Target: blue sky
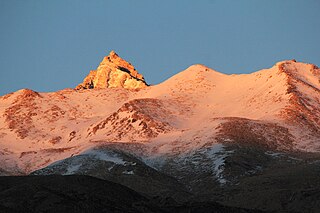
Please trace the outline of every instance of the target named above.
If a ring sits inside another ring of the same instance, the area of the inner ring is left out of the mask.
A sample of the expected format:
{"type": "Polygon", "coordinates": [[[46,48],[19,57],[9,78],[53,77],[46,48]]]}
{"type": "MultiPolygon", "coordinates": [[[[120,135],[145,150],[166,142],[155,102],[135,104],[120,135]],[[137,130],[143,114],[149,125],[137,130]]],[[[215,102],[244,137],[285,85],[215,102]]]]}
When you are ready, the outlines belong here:
{"type": "Polygon", "coordinates": [[[0,77],[1,81],[0,95],[23,88],[28,88],[38,91],[53,91],[69,87],[74,87],[81,82],[91,69],[95,69],[105,55],[114,50],[122,57],[132,63],[145,78],[149,84],[156,84],[161,82],[191,65],[201,63],[223,73],[247,73],[270,67],[278,61],[289,59],[312,63],[320,65],[320,1],[316,0],[202,0],[197,1],[179,0],[117,0],[109,1],[89,0],[85,1],[75,0],[0,0],[0,77]]]}

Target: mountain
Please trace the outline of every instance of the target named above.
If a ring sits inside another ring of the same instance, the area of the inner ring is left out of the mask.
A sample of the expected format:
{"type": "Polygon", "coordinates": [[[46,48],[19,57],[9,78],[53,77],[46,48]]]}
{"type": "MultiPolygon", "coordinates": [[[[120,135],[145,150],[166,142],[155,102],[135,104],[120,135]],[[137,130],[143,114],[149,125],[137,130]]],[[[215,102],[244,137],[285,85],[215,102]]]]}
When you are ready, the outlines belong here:
{"type": "Polygon", "coordinates": [[[76,87],[76,89],[89,89],[98,88],[102,89],[107,88],[119,88],[136,89],[143,88],[148,86],[145,81],[143,76],[137,72],[137,70],[129,63],[120,57],[112,50],[109,55],[104,58],[96,70],[92,70],[85,78],[83,82],[76,87]]]}
{"type": "Polygon", "coordinates": [[[164,201],[161,205],[157,200],[149,199],[138,193],[128,188],[115,183],[87,176],[30,176],[28,177],[0,177],[0,211],[4,213],[11,212],[37,213],[40,212],[76,212],[80,213],[93,212],[101,213],[104,212],[149,212],[157,213],[182,212],[190,212],[199,213],[204,212],[227,213],[258,213],[262,211],[244,209],[225,206],[212,202],[187,203],[183,205],[167,201],[164,201]]]}
{"type": "Polygon", "coordinates": [[[317,174],[320,169],[320,69],[314,65],[289,60],[276,63],[272,68],[261,70],[250,74],[230,75],[222,74],[203,65],[194,65],[158,85],[149,86],[130,64],[112,51],[109,56],[105,57],[96,71],[91,72],[77,88],[48,93],[39,93],[28,88],[0,97],[0,159],[2,163],[0,170],[1,175],[58,175],[87,175],[122,184],[147,197],[169,197],[178,202],[194,201],[215,202],[245,208],[275,211],[303,211],[305,205],[311,212],[319,207],[316,201],[319,197],[320,185],[317,174]],[[306,193],[308,198],[304,199],[306,193]]]}
{"type": "Polygon", "coordinates": [[[150,167],[136,157],[119,149],[112,147],[97,147],[96,149],[92,149],[82,153],[53,164],[43,169],[35,171],[30,175],[45,175],[49,174],[54,175],[60,175],[58,174],[69,175],[75,174],[82,175],[88,175],[113,182],[128,186],[132,189],[144,195],[147,195],[151,197],[170,197],[176,200],[176,201],[185,202],[190,195],[187,189],[180,183],[176,179],[162,173],[153,168],[150,167]]]}

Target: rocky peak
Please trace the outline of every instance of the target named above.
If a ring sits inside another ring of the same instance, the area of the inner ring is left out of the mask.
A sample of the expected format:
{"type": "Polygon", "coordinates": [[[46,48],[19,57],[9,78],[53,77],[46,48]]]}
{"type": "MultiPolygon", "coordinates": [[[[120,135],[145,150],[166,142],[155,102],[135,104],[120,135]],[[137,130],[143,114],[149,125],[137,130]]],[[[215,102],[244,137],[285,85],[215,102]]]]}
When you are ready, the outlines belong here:
{"type": "Polygon", "coordinates": [[[111,51],[108,56],[104,57],[96,70],[91,70],[89,74],[85,78],[83,82],[76,87],[76,89],[112,88],[140,89],[145,87],[149,85],[145,81],[143,76],[135,69],[133,65],[121,58],[118,54],[113,51],[111,51]]]}

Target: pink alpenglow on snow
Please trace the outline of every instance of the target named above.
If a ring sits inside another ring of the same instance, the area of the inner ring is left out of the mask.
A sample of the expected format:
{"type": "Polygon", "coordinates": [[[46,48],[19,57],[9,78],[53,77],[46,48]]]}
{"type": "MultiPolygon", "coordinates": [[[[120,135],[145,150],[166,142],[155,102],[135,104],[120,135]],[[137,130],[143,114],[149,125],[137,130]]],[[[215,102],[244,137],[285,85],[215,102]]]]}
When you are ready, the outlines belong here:
{"type": "Polygon", "coordinates": [[[258,71],[250,74],[230,75],[220,73],[202,65],[194,65],[179,73],[160,84],[148,87],[143,77],[131,65],[112,51],[100,64],[97,70],[91,72],[75,90],[69,89],[47,93],[38,93],[31,90],[20,90],[0,98],[0,132],[2,169],[17,174],[26,174],[54,162],[80,153],[105,143],[140,143],[151,149],[144,153],[147,157],[186,153],[209,144],[220,144],[225,142],[240,141],[246,137],[256,138],[261,144],[279,149],[320,152],[320,71],[315,65],[291,61],[279,62],[271,68],[258,71]]]}

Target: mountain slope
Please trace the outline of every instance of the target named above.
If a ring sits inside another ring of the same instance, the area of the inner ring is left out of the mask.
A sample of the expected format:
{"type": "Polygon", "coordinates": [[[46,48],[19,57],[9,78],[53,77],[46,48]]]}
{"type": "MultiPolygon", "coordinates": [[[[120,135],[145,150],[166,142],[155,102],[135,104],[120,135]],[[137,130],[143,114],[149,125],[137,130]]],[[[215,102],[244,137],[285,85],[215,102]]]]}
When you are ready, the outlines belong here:
{"type": "Polygon", "coordinates": [[[71,175],[75,174],[82,175],[88,175],[92,176],[124,185],[148,197],[170,197],[180,202],[187,201],[190,196],[186,188],[175,179],[160,172],[148,166],[136,157],[119,149],[117,149],[111,146],[105,146],[103,147],[97,147],[80,154],[54,163],[40,170],[35,171],[30,175],[55,175],[59,174],[66,175],[71,175]]]}
{"type": "Polygon", "coordinates": [[[161,84],[134,91],[121,88],[108,88],[101,90],[66,90],[50,93],[39,93],[26,89],[1,97],[1,120],[0,124],[1,150],[1,159],[6,163],[2,169],[7,171],[27,173],[54,161],[68,157],[105,142],[143,142],[148,144],[153,155],[160,155],[170,153],[179,153],[198,148],[208,143],[214,144],[228,141],[241,142],[241,138],[251,133],[251,137],[265,136],[259,143],[278,149],[288,150],[293,149],[319,151],[319,121],[319,69],[313,65],[300,63],[293,61],[285,61],[278,63],[270,69],[259,71],[251,74],[233,75],[222,74],[201,65],[195,65],[169,79],[161,84]],[[233,134],[230,128],[236,130],[239,125],[243,128],[243,135],[233,134]],[[258,134],[252,134],[256,130],[258,134]]]}
{"type": "Polygon", "coordinates": [[[202,65],[193,65],[162,83],[154,86],[148,86],[131,65],[113,53],[104,59],[97,70],[91,73],[77,89],[69,89],[48,93],[39,93],[29,89],[25,89],[0,97],[0,146],[0,175],[31,175],[71,174],[88,175],[122,184],[148,197],[158,196],[162,200],[169,196],[176,201],[194,200],[217,201],[229,205],[275,211],[289,210],[304,211],[296,202],[310,206],[310,212],[319,207],[313,203],[318,197],[320,186],[316,175],[319,170],[320,154],[320,69],[314,65],[297,62],[293,60],[279,62],[271,68],[249,74],[233,75],[222,74],[202,65]],[[286,200],[279,200],[266,197],[259,201],[261,195],[271,193],[286,200]],[[131,88],[126,86],[127,79],[145,83],[139,88],[135,82],[131,88]],[[260,181],[267,182],[269,190],[259,185],[260,181]],[[304,181],[304,176],[296,175],[302,171],[307,175],[308,181],[304,181]],[[251,196],[250,201],[241,198],[246,195],[251,196]],[[295,178],[287,178],[287,174],[295,174],[295,178]],[[276,184],[286,180],[291,182],[288,184],[276,184]],[[305,188],[309,197],[303,198],[305,188]],[[246,191],[246,187],[251,184],[250,191],[246,191]],[[291,186],[299,186],[297,191],[291,186]],[[118,67],[124,66],[127,70],[118,67]],[[273,205],[264,205],[269,202],[273,205]]]}
{"type": "Polygon", "coordinates": [[[146,198],[132,190],[118,184],[97,179],[92,177],[80,176],[48,176],[44,178],[39,176],[37,177],[1,177],[0,192],[0,205],[9,208],[8,212],[94,212],[162,212],[146,198]]]}
{"type": "Polygon", "coordinates": [[[159,202],[159,200],[147,198],[140,194],[128,188],[112,182],[91,177],[90,176],[37,176],[15,177],[0,177],[0,211],[5,213],[28,212],[36,213],[41,212],[66,212],[71,213],[100,212],[163,212],[192,212],[197,213],[204,212],[227,213],[233,212],[250,213],[257,213],[262,211],[231,207],[222,205],[215,202],[191,202],[180,204],[166,200],[159,202]]]}

